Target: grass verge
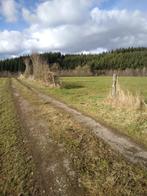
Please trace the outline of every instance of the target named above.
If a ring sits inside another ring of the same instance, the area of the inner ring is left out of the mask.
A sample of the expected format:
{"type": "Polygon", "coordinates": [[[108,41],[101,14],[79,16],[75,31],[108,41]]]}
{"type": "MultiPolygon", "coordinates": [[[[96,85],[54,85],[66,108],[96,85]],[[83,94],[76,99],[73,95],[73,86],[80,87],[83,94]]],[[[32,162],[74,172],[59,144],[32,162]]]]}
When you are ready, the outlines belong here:
{"type": "Polygon", "coordinates": [[[28,196],[33,195],[40,195],[39,190],[36,183],[34,179],[34,173],[35,167],[28,152],[24,139],[22,135],[23,130],[20,124],[19,118],[18,118],[16,110],[11,91],[10,83],[10,79],[6,79],[0,78],[0,177],[0,196],[11,196],[22,195],[28,196]]]}

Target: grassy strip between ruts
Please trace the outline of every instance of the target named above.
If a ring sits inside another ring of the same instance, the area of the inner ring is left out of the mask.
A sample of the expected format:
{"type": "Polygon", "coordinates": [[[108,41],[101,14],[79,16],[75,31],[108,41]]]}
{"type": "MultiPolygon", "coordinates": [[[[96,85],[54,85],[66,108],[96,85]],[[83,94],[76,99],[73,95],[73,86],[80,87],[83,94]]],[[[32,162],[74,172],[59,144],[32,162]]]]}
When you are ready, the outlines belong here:
{"type": "Polygon", "coordinates": [[[86,128],[82,127],[80,124],[75,122],[69,115],[58,109],[53,107],[49,104],[41,100],[34,94],[29,90],[16,81],[14,81],[15,85],[20,92],[22,96],[30,102],[32,106],[36,108],[35,113],[30,115],[34,115],[38,118],[42,118],[48,122],[49,132],[50,137],[55,141],[64,145],[67,151],[70,155],[74,166],[76,171],[78,171],[78,178],[80,182],[85,188],[87,191],[87,195],[93,196],[100,195],[147,195],[147,169],[136,164],[132,164],[123,159],[119,154],[110,149],[110,147],[91,133],[91,131],[86,128]]]}
{"type": "MultiPolygon", "coordinates": [[[[31,80],[23,80],[23,82],[27,83],[31,86],[36,88],[40,91],[48,95],[51,95],[60,100],[63,101],[77,109],[91,116],[103,124],[107,125],[107,126],[117,130],[131,137],[137,142],[142,144],[147,147],[147,109],[142,111],[138,110],[134,110],[128,107],[128,109],[119,107],[114,107],[107,103],[107,97],[111,88],[112,81],[112,77],[70,77],[68,78],[62,78],[63,86],[64,87],[60,89],[56,88],[50,88],[46,86],[41,83],[31,80]]],[[[147,104],[147,87],[146,89],[147,81],[146,77],[119,77],[119,83],[123,89],[128,90],[134,94],[137,92],[142,94],[147,104]]]]}
{"type": "Polygon", "coordinates": [[[35,180],[33,179],[35,167],[31,159],[31,157],[27,151],[28,150],[25,144],[24,137],[23,139],[22,132],[23,130],[20,124],[17,114],[11,91],[10,83],[10,79],[6,78],[0,78],[0,177],[0,196],[10,196],[23,195],[27,196],[32,195],[40,195],[35,180]]]}

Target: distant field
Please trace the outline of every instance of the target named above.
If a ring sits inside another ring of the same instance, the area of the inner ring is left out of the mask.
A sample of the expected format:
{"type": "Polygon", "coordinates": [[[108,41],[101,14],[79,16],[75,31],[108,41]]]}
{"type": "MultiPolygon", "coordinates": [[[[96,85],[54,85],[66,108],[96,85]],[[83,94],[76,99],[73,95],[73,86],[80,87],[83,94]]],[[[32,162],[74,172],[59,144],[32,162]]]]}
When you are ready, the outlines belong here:
{"type": "MultiPolygon", "coordinates": [[[[63,78],[62,79],[63,83],[65,86],[64,90],[60,91],[59,90],[55,90],[56,93],[61,93],[61,97],[64,93],[71,94],[71,96],[76,95],[74,94],[79,93],[83,100],[86,94],[89,93],[89,96],[94,96],[95,98],[100,100],[101,99],[105,98],[111,89],[112,81],[112,77],[65,77],[63,78]]],[[[119,84],[125,89],[127,89],[134,93],[138,93],[144,96],[144,97],[147,102],[147,77],[120,77],[119,80],[119,84]]],[[[53,93],[54,91],[54,90],[52,91],[53,93]]]]}
{"type": "MultiPolygon", "coordinates": [[[[62,77],[62,82],[64,87],[60,89],[49,89],[52,94],[60,96],[62,99],[62,97],[67,100],[74,102],[86,101],[95,100],[101,101],[102,100],[107,96],[111,89],[112,81],[112,77],[62,77]],[[72,99],[74,98],[75,100],[72,99]]],[[[125,89],[129,90],[135,94],[141,94],[144,98],[147,103],[147,77],[120,77],[119,80],[119,84],[125,89]]],[[[48,91],[48,89],[46,86],[46,90],[48,91]]]]}
{"type": "MultiPolygon", "coordinates": [[[[31,84],[47,94],[50,94],[59,99],[74,107],[83,112],[91,116],[110,127],[117,129],[122,132],[132,137],[136,140],[146,145],[147,141],[147,111],[139,112],[141,111],[135,111],[112,107],[104,102],[109,93],[111,89],[112,81],[112,77],[65,77],[61,79],[63,83],[63,88],[59,89],[51,89],[35,82],[31,82],[31,84]]],[[[144,99],[147,104],[147,77],[119,77],[119,84],[123,89],[128,90],[134,94],[141,94],[144,98],[144,99]]]]}

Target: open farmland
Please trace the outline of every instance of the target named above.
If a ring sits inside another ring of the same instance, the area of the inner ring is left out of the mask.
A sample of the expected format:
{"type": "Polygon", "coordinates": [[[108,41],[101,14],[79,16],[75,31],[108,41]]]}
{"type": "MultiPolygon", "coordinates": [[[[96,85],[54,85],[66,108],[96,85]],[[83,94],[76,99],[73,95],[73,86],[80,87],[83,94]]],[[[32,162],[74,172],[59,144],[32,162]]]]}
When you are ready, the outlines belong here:
{"type": "MultiPolygon", "coordinates": [[[[125,108],[116,106],[116,107],[107,104],[107,97],[111,91],[112,81],[112,77],[66,77],[62,78],[63,88],[59,89],[49,89],[40,83],[31,81],[23,81],[25,82],[41,91],[42,92],[48,95],[51,95],[58,99],[59,99],[71,106],[81,111],[86,114],[91,116],[106,126],[110,127],[115,131],[128,135],[134,139],[135,141],[145,145],[147,144],[147,108],[143,109],[143,111],[137,110],[133,108],[125,108]]],[[[119,83],[122,89],[129,90],[135,97],[138,93],[144,100],[147,104],[147,77],[119,77],[119,83]]]]}
{"type": "MultiPolygon", "coordinates": [[[[80,94],[85,94],[78,104],[78,96],[76,101],[77,105],[85,105],[83,101],[88,99],[102,103],[110,88],[105,88],[105,92],[103,91],[100,96],[95,97],[98,81],[103,78],[63,78],[64,86],[62,89],[50,89],[39,83],[28,80],[22,80],[14,78],[0,78],[0,85],[1,97],[0,130],[1,136],[0,140],[1,150],[1,166],[0,170],[1,174],[0,187],[1,195],[47,195],[79,195],[83,196],[88,195],[92,196],[99,195],[143,195],[147,194],[147,178],[146,161],[138,158],[131,161],[114,149],[110,148],[109,144],[98,137],[94,133],[88,125],[84,125],[77,120],[67,111],[59,107],[52,104],[48,95],[53,93],[58,97],[60,92],[61,98],[68,103],[69,98],[74,100],[75,92],[80,94]],[[95,86],[92,91],[92,82],[95,86]],[[84,81],[79,84],[79,79],[84,81]],[[88,83],[85,85],[85,79],[88,83]],[[83,93],[79,92],[83,89],[83,93]]],[[[104,78],[103,83],[101,82],[105,87],[110,84],[111,78],[104,78]]],[[[74,106],[73,102],[70,103],[74,106]]]]}

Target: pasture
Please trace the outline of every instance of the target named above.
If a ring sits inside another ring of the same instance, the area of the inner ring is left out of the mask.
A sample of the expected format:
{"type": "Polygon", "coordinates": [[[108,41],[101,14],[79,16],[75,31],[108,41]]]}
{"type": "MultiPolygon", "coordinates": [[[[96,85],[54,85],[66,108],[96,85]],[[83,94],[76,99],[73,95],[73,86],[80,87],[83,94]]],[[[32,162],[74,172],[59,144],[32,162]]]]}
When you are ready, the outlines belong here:
{"type": "MultiPolygon", "coordinates": [[[[106,126],[111,127],[115,131],[128,135],[136,141],[144,145],[147,145],[147,111],[145,108],[143,111],[127,108],[118,107],[114,107],[107,103],[107,97],[111,91],[112,81],[112,77],[62,77],[62,88],[49,88],[45,86],[40,83],[33,81],[25,81],[43,92],[56,98],[81,111],[86,114],[91,116],[106,126]]],[[[120,85],[122,89],[130,91],[134,96],[139,95],[143,98],[147,104],[147,77],[120,77],[118,80],[120,85]]]]}

